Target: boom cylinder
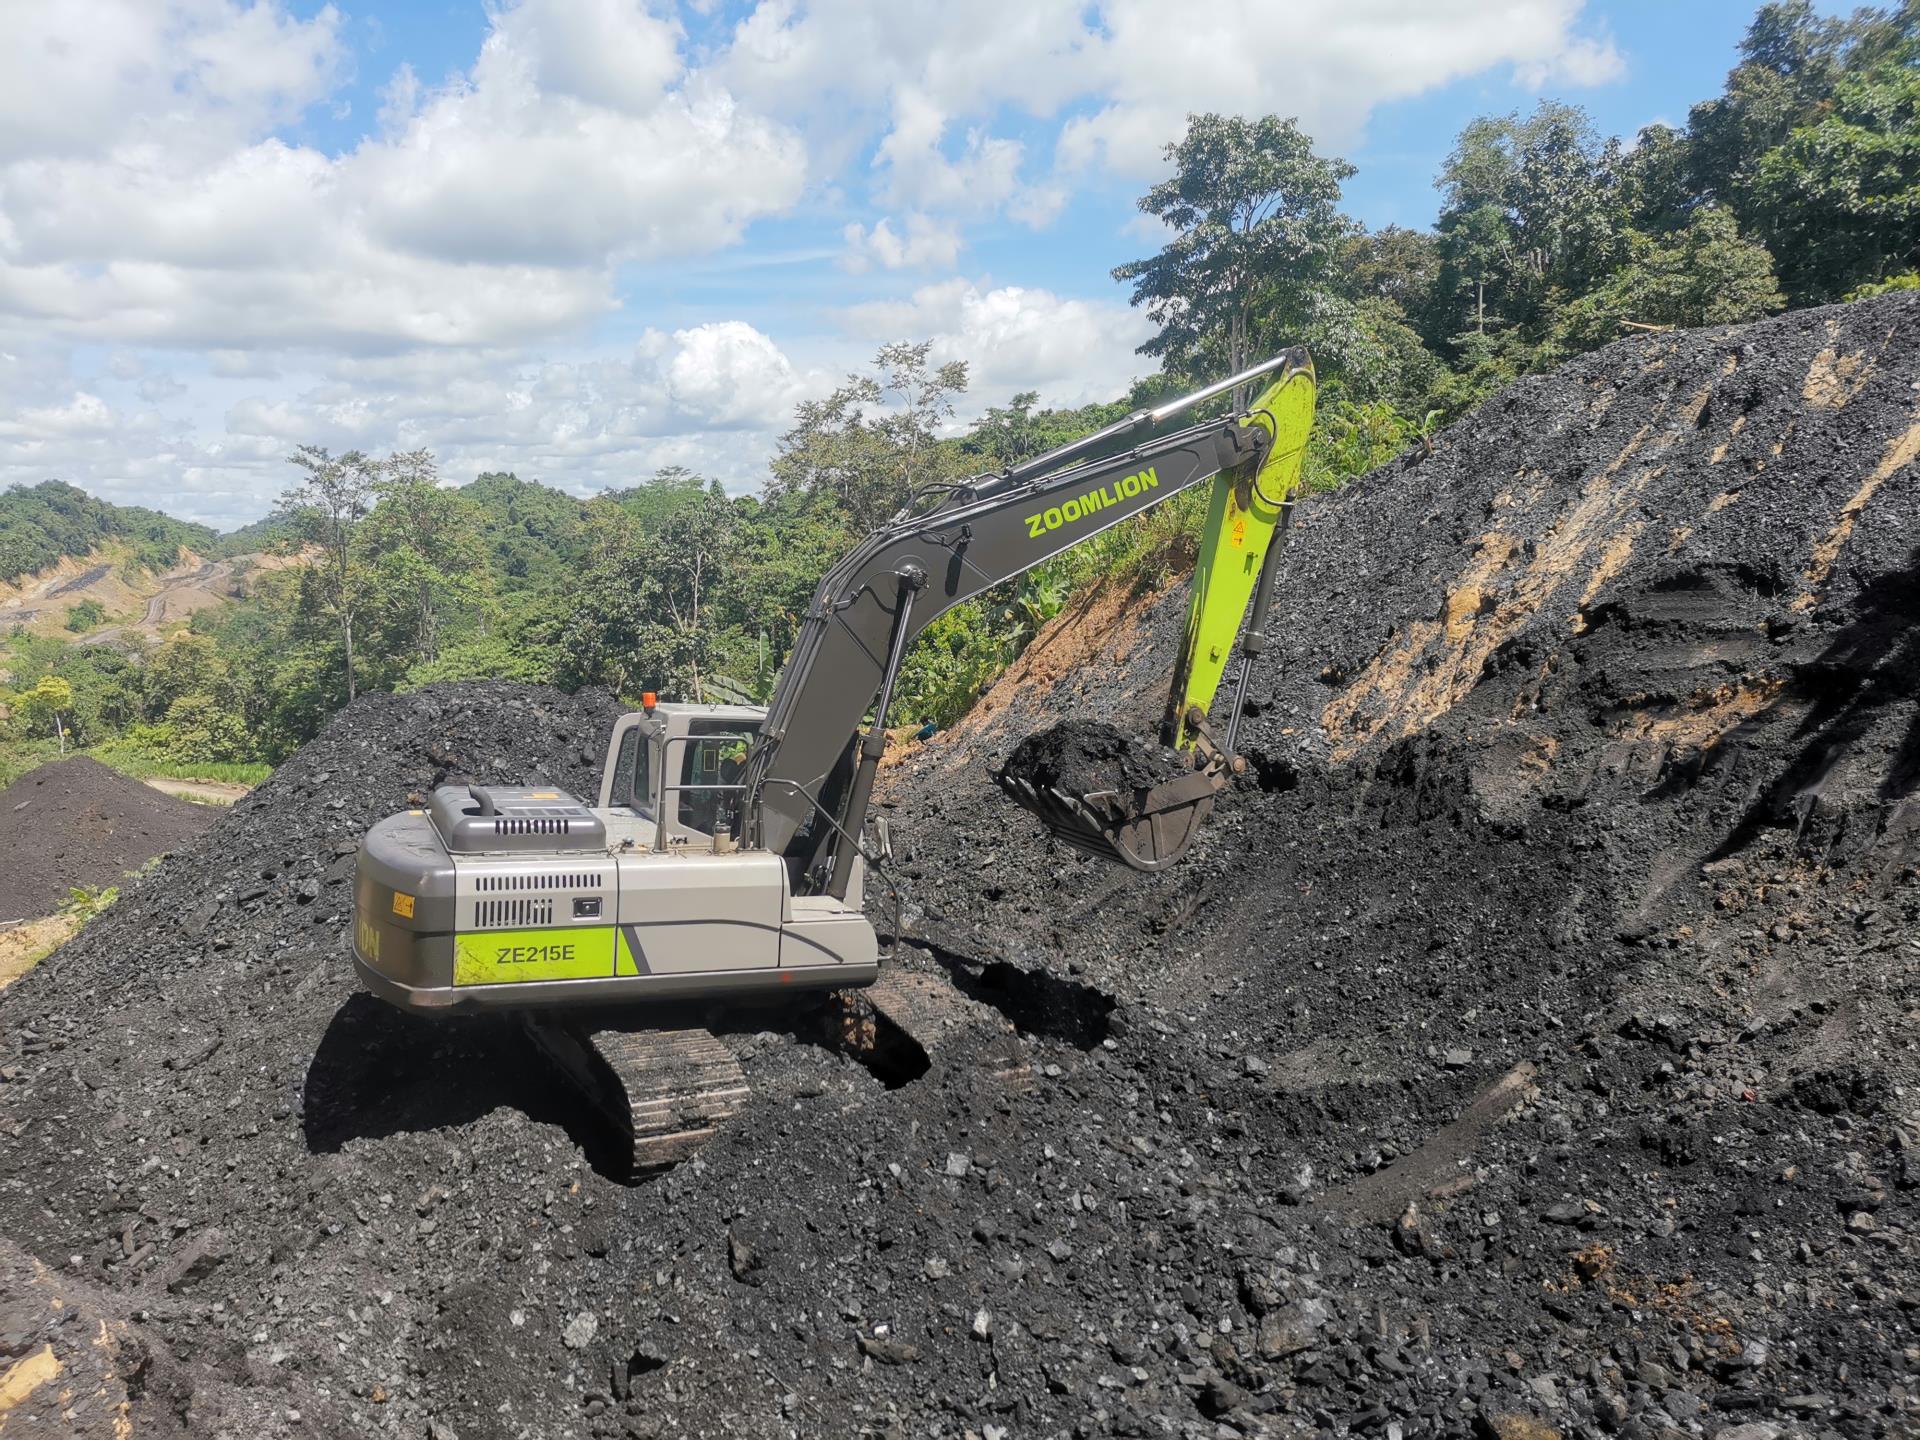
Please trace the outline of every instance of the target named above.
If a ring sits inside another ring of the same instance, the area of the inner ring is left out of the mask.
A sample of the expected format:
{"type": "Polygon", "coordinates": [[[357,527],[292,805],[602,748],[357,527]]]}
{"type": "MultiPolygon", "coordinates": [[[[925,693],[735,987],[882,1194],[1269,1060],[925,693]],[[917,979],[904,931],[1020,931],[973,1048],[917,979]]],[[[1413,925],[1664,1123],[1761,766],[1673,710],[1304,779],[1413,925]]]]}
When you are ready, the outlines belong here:
{"type": "Polygon", "coordinates": [[[1229,755],[1237,754],[1237,738],[1249,689],[1252,666],[1256,657],[1265,651],[1267,643],[1265,629],[1274,578],[1280,556],[1286,545],[1294,503],[1290,498],[1281,505],[1275,535],[1264,557],[1252,603],[1246,632],[1241,640],[1241,663],[1226,735],[1226,748],[1229,755]]]}
{"type": "Polygon", "coordinates": [[[898,604],[890,637],[888,653],[872,724],[863,740],[845,814],[851,825],[848,839],[835,839],[833,870],[826,892],[838,899],[844,899],[851,880],[861,820],[866,813],[879,762],[885,751],[885,721],[897,677],[911,633],[910,620],[915,595],[927,584],[926,571],[910,565],[899,576],[898,604]]]}

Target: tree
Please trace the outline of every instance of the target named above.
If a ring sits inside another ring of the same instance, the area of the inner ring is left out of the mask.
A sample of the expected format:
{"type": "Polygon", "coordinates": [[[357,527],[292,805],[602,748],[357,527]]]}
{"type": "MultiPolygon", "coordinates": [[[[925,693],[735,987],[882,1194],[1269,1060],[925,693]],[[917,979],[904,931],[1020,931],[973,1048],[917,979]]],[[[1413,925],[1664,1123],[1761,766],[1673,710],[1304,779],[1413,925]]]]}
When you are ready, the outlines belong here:
{"type": "Polygon", "coordinates": [[[1449,226],[1442,241],[1442,251],[1453,275],[1463,282],[1473,290],[1472,330],[1482,337],[1488,332],[1487,293],[1490,285],[1497,285],[1509,265],[1515,241],[1505,216],[1497,205],[1486,201],[1464,212],[1449,226]]]}
{"type": "Polygon", "coordinates": [[[379,473],[376,464],[356,450],[335,458],[323,447],[302,445],[289,461],[307,473],[306,481],[282,495],[275,517],[304,542],[319,547],[320,562],[303,572],[303,597],[328,617],[337,628],[342,651],[346,696],[349,703],[357,696],[353,628],[367,597],[368,586],[359,546],[359,528],[367,513],[379,473]]]}
{"type": "Polygon", "coordinates": [[[244,720],[214,697],[200,692],[178,696],[167,709],[163,723],[135,735],[151,734],[151,741],[170,759],[185,764],[207,761],[225,763],[255,759],[244,720]]]}
{"type": "Polygon", "coordinates": [[[64,628],[73,634],[84,634],[99,626],[105,617],[105,609],[98,600],[87,598],[68,608],[64,628]]]}
{"type": "Polygon", "coordinates": [[[1877,281],[1920,264],[1920,40],[1908,40],[1867,72],[1841,77],[1817,122],[1796,128],[1756,165],[1751,188],[1756,225],[1778,257],[1789,291],[1801,301],[1830,300],[1861,284],[1877,281]]]}
{"type": "Polygon", "coordinates": [[[770,693],[774,670],[797,636],[799,623],[826,567],[846,548],[849,537],[845,516],[832,496],[802,491],[773,496],[762,502],[740,501],[740,528],[731,597],[744,650],[751,649],[751,666],[743,652],[739,676],[753,675],[755,693],[770,693]]]}
{"type": "Polygon", "coordinates": [[[58,676],[45,675],[19,697],[30,722],[51,728],[58,738],[60,751],[64,753],[67,735],[63,717],[73,708],[74,692],[70,682],[58,676]]]}
{"type": "Polygon", "coordinates": [[[144,678],[144,707],[148,718],[161,720],[177,700],[188,695],[223,698],[228,684],[228,667],[216,641],[208,635],[182,632],[170,637],[154,650],[146,666],[144,678]]]}
{"type": "Polygon", "coordinates": [[[53,658],[48,672],[63,678],[73,689],[73,701],[64,714],[69,735],[85,743],[120,732],[140,719],[142,667],[113,645],[65,645],[53,658]]]}
{"type": "MultiPolygon", "coordinates": [[[[741,512],[720,486],[675,467],[657,474],[651,483],[590,503],[599,544],[571,588],[569,611],[558,627],[556,665],[562,684],[604,683],[629,696],[648,689],[688,699],[702,699],[732,636],[729,611],[741,610],[741,512]]],[[[823,557],[813,557],[815,579],[823,557]]]]}
{"type": "Polygon", "coordinates": [[[1438,225],[1445,264],[1440,284],[1453,296],[1471,295],[1470,322],[1448,325],[1436,342],[1463,328],[1485,337],[1490,324],[1503,322],[1538,330],[1562,295],[1584,292],[1611,267],[1621,223],[1619,188],[1620,153],[1617,144],[1602,142],[1588,116],[1580,108],[1543,100],[1533,113],[1478,118],[1464,127],[1438,182],[1445,198],[1438,225]],[[1500,313],[1487,312],[1490,294],[1500,313]]]}
{"type": "Polygon", "coordinates": [[[1362,231],[1351,236],[1339,246],[1338,263],[1342,292],[1355,299],[1376,298],[1393,303],[1409,316],[1418,316],[1431,301],[1442,260],[1436,235],[1391,224],[1376,231],[1362,231]]]}
{"type": "Polygon", "coordinates": [[[1345,160],[1320,158],[1294,120],[1268,116],[1253,122],[1236,116],[1190,115],[1186,135],[1165,151],[1175,173],[1139,200],[1139,208],[1176,232],[1157,255],[1117,266],[1112,276],[1133,285],[1132,304],[1143,305],[1160,331],[1138,349],[1189,371],[1205,359],[1223,355],[1227,371],[1237,373],[1252,362],[1256,346],[1276,345],[1281,337],[1254,324],[1258,311],[1276,328],[1307,312],[1309,294],[1327,287],[1339,242],[1356,228],[1338,208],[1342,183],[1356,172],[1345,160]]]}
{"type": "Polygon", "coordinates": [[[399,597],[408,617],[406,639],[393,638],[411,652],[412,663],[430,663],[438,658],[447,609],[474,602],[484,594],[485,560],[474,503],[468,497],[440,485],[436,460],[429,450],[395,453],[373,467],[372,492],[377,501],[366,523],[367,536],[381,590],[399,597]]]}
{"type": "Polygon", "coordinates": [[[1006,466],[1016,464],[1082,437],[1126,416],[1130,408],[1123,402],[1090,405],[1068,410],[1038,409],[1038,391],[1017,392],[1006,407],[992,406],[958,443],[960,451],[987,464],[1006,466]]]}
{"type": "Polygon", "coordinates": [[[1742,237],[1732,214],[1727,208],[1711,204],[1695,212],[1679,235],[1660,238],[1629,234],[1629,260],[1606,283],[1567,307],[1561,318],[1559,338],[1566,349],[1586,349],[1619,337],[1623,321],[1644,325],[1691,326],[1745,322],[1782,308],[1784,300],[1774,276],[1771,257],[1764,246],[1742,237]]]}
{"type": "Polygon", "coordinates": [[[1806,122],[1821,99],[1831,91],[1853,31],[1849,21],[1818,17],[1808,0],[1789,0],[1760,6],[1740,46],[1741,62],[1728,76],[1723,94],[1691,108],[1688,126],[1689,172],[1692,190],[1699,198],[1731,206],[1739,216],[1748,214],[1752,186],[1760,159],[1784,141],[1795,126],[1806,122]]]}
{"type": "Polygon", "coordinates": [[[1659,123],[1642,128],[1633,146],[1622,154],[1619,165],[1621,210],[1627,224],[1644,233],[1664,233],[1682,227],[1698,200],[1688,180],[1690,149],[1686,133],[1659,123]]]}
{"type": "Polygon", "coordinates": [[[845,383],[823,399],[803,401],[796,409],[795,425],[778,440],[767,489],[770,499],[801,492],[829,496],[845,515],[852,533],[865,534],[899,511],[922,487],[956,478],[957,466],[939,447],[939,430],[953,417],[955,399],[967,389],[967,366],[961,361],[930,364],[931,342],[887,344],[877,352],[871,374],[850,374],[845,383]]]}

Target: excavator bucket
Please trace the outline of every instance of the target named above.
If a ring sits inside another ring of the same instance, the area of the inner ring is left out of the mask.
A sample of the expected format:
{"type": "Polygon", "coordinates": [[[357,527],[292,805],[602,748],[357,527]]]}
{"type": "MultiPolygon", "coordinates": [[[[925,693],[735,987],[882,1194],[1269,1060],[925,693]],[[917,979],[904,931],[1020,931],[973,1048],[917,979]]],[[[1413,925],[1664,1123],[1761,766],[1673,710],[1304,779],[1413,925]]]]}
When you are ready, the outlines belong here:
{"type": "MultiPolygon", "coordinates": [[[[1264,628],[1274,571],[1300,473],[1314,406],[1315,377],[1310,358],[1299,350],[1287,352],[1278,374],[1238,423],[1263,433],[1267,442],[1260,463],[1223,471],[1216,478],[1191,593],[1187,631],[1175,671],[1161,738],[1191,755],[1192,771],[1156,783],[1079,789],[1053,782],[1058,768],[1008,765],[993,776],[1004,792],[1043,821],[1056,837],[1088,854],[1150,872],[1167,868],[1185,856],[1229,776],[1245,764],[1233,754],[1251,660],[1267,645],[1264,628]],[[1244,618],[1249,622],[1241,643],[1240,678],[1224,743],[1214,736],[1206,719],[1244,618]]],[[[1129,767],[1120,763],[1114,773],[1125,777],[1129,767]]]]}
{"type": "Polygon", "coordinates": [[[1222,783],[1217,771],[1210,769],[1130,792],[1114,789],[1078,794],[1056,787],[1039,787],[1026,778],[997,771],[995,780],[1010,797],[1042,820],[1056,837],[1087,854],[1125,864],[1137,870],[1152,872],[1172,866],[1185,854],[1211,810],[1222,783]]]}

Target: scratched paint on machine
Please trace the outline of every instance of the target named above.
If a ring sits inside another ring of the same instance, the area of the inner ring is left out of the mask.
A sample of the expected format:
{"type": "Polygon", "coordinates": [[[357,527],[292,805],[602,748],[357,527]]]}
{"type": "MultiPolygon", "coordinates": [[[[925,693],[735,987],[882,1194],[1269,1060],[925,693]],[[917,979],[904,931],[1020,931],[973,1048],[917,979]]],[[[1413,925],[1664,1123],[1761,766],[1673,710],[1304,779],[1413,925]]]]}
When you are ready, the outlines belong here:
{"type": "Polygon", "coordinates": [[[527,930],[493,931],[460,935],[455,938],[454,985],[461,986],[610,977],[614,972],[614,928],[607,925],[564,930],[527,930]]]}

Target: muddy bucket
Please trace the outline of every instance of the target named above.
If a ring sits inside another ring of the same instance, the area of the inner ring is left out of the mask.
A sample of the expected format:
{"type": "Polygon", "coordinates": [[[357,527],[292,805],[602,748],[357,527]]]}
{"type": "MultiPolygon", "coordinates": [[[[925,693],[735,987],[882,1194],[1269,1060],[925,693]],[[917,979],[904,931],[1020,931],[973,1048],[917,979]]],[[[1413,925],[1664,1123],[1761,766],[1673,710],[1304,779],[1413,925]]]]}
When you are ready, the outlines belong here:
{"type": "Polygon", "coordinates": [[[1185,854],[1210,811],[1218,790],[1218,780],[1210,772],[1196,772],[1146,789],[1127,792],[1115,789],[1077,794],[1055,787],[1038,787],[1026,778],[997,771],[993,778],[1011,798],[1041,819],[1055,836],[1082,852],[1150,872],[1170,867],[1185,854]]]}

